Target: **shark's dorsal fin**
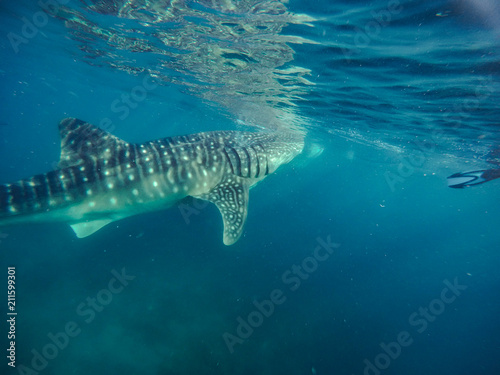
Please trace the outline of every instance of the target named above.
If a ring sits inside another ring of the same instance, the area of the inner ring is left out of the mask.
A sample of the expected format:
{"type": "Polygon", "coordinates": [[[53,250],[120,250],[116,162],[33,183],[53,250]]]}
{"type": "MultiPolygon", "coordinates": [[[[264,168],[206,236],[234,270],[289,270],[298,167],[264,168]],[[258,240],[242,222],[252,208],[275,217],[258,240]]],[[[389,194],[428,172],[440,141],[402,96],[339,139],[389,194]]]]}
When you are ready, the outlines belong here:
{"type": "Polygon", "coordinates": [[[61,142],[61,154],[58,168],[64,168],[72,166],[84,164],[88,160],[96,156],[111,158],[114,153],[124,148],[128,147],[128,143],[84,121],[73,118],[66,118],[60,122],[59,127],[61,142]]]}
{"type": "Polygon", "coordinates": [[[91,235],[114,220],[106,219],[103,220],[97,220],[79,223],[70,225],[73,230],[78,238],[83,238],[91,235]]]}
{"type": "Polygon", "coordinates": [[[215,187],[207,194],[199,197],[212,202],[218,207],[223,219],[224,230],[223,241],[225,245],[231,245],[235,243],[241,235],[247,216],[249,196],[249,185],[246,179],[232,175],[228,175],[215,187]]]}

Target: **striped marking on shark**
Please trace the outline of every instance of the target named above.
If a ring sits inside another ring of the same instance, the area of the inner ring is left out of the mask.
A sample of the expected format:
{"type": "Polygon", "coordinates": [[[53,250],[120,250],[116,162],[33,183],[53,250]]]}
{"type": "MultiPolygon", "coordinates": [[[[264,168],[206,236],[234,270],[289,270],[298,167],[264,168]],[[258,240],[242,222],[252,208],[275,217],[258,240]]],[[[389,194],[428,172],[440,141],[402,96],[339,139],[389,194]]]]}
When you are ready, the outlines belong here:
{"type": "Polygon", "coordinates": [[[240,237],[246,220],[250,188],[302,152],[304,145],[303,136],[295,134],[231,131],[216,131],[171,137],[139,144],[129,143],[86,122],[73,118],[68,118],[60,121],[61,155],[57,170],[0,186],[0,225],[51,221],[68,222],[79,239],[91,235],[109,223],[134,215],[168,208],[188,195],[215,203],[221,213],[224,226],[223,242],[227,245],[234,244],[240,237]]]}

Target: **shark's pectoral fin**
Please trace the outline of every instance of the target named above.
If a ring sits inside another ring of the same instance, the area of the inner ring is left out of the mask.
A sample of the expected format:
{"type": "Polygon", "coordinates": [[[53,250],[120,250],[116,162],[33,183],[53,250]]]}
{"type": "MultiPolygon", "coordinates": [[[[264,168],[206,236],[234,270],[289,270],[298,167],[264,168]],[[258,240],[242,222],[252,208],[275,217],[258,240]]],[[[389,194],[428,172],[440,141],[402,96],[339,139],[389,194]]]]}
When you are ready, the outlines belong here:
{"type": "Polygon", "coordinates": [[[73,230],[78,238],[83,238],[91,235],[114,220],[106,219],[103,220],[97,220],[79,223],[70,225],[73,230]]]}
{"type": "Polygon", "coordinates": [[[232,175],[224,179],[209,193],[199,197],[212,202],[218,207],[223,219],[224,231],[223,241],[225,245],[232,245],[238,240],[242,233],[243,227],[246,220],[247,214],[249,194],[249,184],[242,178],[232,175]]]}

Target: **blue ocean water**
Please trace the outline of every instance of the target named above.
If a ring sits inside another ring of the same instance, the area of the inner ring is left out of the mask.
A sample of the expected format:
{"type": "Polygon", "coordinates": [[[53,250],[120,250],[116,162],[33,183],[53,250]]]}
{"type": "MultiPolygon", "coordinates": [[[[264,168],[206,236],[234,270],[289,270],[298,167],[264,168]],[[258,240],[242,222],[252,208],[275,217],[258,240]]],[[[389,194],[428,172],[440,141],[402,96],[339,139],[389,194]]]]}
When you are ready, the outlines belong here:
{"type": "MultiPolygon", "coordinates": [[[[405,1],[109,1],[44,0],[0,3],[1,58],[0,184],[54,169],[60,157],[57,123],[68,115],[94,123],[131,142],[217,129],[303,131],[310,147],[323,150],[320,156],[302,155],[251,189],[248,219],[241,239],[231,247],[223,246],[221,217],[215,206],[197,201],[116,222],[85,239],[77,239],[67,224],[47,224],[0,227],[0,263],[7,288],[7,266],[16,266],[16,368],[9,367],[5,356],[0,365],[2,374],[435,374],[498,374],[500,370],[500,251],[499,180],[466,189],[448,189],[446,177],[456,172],[498,167],[500,72],[500,5],[493,0],[405,1]]],[[[9,349],[8,324],[3,323],[2,342],[9,349]]]]}

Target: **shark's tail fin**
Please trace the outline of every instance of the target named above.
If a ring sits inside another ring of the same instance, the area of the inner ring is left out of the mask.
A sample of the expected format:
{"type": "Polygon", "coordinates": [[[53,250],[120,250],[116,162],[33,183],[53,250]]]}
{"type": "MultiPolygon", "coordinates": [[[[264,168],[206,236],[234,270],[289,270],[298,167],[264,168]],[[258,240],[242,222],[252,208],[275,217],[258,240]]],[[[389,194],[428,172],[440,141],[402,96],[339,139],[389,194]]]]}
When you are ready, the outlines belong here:
{"type": "Polygon", "coordinates": [[[500,177],[500,169],[490,169],[488,170],[480,170],[458,173],[456,173],[448,177],[448,186],[452,188],[463,188],[481,184],[500,177]]]}

